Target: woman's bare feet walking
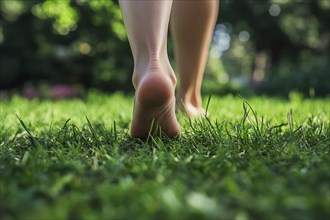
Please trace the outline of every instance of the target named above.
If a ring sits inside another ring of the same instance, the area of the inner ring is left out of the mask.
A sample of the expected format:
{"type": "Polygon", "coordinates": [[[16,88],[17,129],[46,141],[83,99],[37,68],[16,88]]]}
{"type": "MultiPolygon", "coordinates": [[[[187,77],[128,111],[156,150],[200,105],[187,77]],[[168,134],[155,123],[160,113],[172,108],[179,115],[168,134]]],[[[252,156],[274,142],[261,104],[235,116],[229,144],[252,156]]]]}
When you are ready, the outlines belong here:
{"type": "Polygon", "coordinates": [[[132,137],[145,138],[150,134],[148,133],[159,135],[160,131],[168,137],[174,137],[179,135],[180,131],[180,127],[177,121],[175,113],[175,96],[174,94],[176,81],[174,73],[167,74],[160,68],[152,68],[148,73],[142,74],[142,77],[134,83],[136,88],[135,99],[131,132],[132,137]]]}

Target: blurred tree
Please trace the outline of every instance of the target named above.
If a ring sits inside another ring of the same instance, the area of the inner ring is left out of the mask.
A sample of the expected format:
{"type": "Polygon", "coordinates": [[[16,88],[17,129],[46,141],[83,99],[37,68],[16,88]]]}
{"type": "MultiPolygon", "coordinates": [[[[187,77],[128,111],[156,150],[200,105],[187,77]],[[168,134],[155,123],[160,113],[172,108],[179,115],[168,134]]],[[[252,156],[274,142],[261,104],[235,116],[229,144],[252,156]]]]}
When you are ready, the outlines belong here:
{"type": "Polygon", "coordinates": [[[330,78],[327,70],[330,66],[326,62],[329,58],[330,16],[330,1],[324,0],[283,0],[255,1],[223,0],[219,17],[219,21],[228,25],[231,31],[232,44],[231,49],[226,52],[222,58],[225,66],[231,71],[236,68],[237,73],[237,62],[243,62],[238,57],[244,57],[245,60],[252,60],[251,65],[251,69],[247,71],[250,75],[252,81],[257,84],[261,83],[262,88],[274,93],[288,93],[290,89],[298,89],[305,93],[309,92],[311,88],[320,95],[325,95],[330,93],[330,78]],[[248,40],[241,39],[242,33],[248,33],[248,40]],[[301,84],[297,84],[296,78],[300,78],[301,84]],[[239,45],[245,46],[246,50],[240,49],[239,45]],[[285,83],[287,88],[283,89],[285,83]],[[316,73],[313,71],[321,71],[316,73]]]}
{"type": "Polygon", "coordinates": [[[117,2],[105,0],[92,1],[80,0],[43,0],[20,1],[13,0],[9,1],[1,1],[1,18],[0,27],[2,39],[0,42],[1,58],[0,88],[5,89],[21,86],[28,81],[37,82],[41,80],[47,80],[50,84],[59,83],[81,83],[87,87],[98,87],[110,91],[124,88],[129,89],[130,85],[130,69],[132,65],[126,34],[117,2]]]}
{"type": "MultiPolygon", "coordinates": [[[[133,64],[119,7],[117,1],[101,0],[1,0],[0,8],[0,90],[21,87],[27,83],[37,84],[45,80],[50,84],[62,83],[73,84],[80,83],[87,88],[94,87],[107,91],[132,89],[131,82],[131,75],[133,64]]],[[[222,42],[215,49],[221,49],[221,58],[214,58],[210,60],[206,82],[208,77],[212,83],[223,82],[222,87],[232,82],[234,77],[243,77],[256,86],[257,91],[286,95],[291,90],[298,90],[306,94],[326,95],[330,93],[329,61],[330,13],[330,0],[276,0],[260,1],[220,0],[220,11],[218,20],[221,25],[219,31],[215,33],[214,38],[221,37],[228,43],[228,47],[222,42]]],[[[170,52],[173,47],[169,46],[170,52]]]]}

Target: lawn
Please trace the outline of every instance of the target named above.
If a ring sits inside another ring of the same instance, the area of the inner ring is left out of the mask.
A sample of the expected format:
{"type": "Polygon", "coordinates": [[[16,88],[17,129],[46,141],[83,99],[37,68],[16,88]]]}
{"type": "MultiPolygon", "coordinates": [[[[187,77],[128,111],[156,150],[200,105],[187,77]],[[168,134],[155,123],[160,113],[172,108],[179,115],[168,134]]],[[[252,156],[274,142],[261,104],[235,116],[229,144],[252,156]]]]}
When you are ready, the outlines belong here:
{"type": "Polygon", "coordinates": [[[174,140],[163,137],[149,137],[147,141],[133,140],[129,134],[133,97],[116,94],[109,96],[92,92],[83,100],[40,101],[36,100],[29,101],[17,96],[0,102],[0,191],[1,195],[0,220],[19,219],[192,219],[307,219],[330,219],[330,170],[329,166],[330,122],[330,99],[303,99],[298,95],[292,95],[290,101],[278,98],[254,97],[243,99],[238,96],[212,96],[207,106],[208,97],[203,98],[208,109],[208,117],[190,120],[182,115],[178,115],[182,130],[181,137],[174,140]]]}

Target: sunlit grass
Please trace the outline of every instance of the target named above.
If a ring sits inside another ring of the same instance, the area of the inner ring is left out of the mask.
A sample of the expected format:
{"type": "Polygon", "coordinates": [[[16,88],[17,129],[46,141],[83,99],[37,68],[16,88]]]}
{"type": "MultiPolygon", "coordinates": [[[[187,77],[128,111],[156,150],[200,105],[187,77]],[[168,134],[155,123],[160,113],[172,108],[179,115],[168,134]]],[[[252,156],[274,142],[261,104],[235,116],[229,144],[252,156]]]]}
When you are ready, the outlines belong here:
{"type": "Polygon", "coordinates": [[[92,219],[129,218],[140,219],[177,218],[194,219],[198,218],[225,219],[325,219],[329,217],[330,193],[329,145],[330,141],[329,99],[304,100],[298,97],[290,101],[275,98],[259,97],[243,99],[238,96],[212,97],[208,106],[208,117],[189,120],[182,115],[178,116],[183,131],[180,138],[173,140],[165,138],[150,137],[147,142],[132,139],[129,135],[133,98],[118,94],[109,96],[92,93],[84,100],[44,101],[35,100],[30,101],[17,97],[1,102],[0,149],[0,161],[1,219],[92,219]]]}

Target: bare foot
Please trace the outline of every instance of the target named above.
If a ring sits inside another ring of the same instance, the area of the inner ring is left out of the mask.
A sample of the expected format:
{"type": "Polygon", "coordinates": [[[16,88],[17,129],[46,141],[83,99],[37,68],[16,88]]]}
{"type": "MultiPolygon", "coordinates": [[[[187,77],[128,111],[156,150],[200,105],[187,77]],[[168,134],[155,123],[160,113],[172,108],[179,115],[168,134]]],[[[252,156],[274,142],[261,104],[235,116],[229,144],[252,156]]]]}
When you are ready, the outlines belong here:
{"type": "Polygon", "coordinates": [[[205,110],[202,108],[201,104],[199,104],[196,102],[185,100],[181,98],[179,97],[181,96],[177,96],[176,106],[176,110],[188,115],[189,117],[193,117],[202,116],[206,114],[205,110]]]}
{"type": "Polygon", "coordinates": [[[135,99],[131,132],[132,137],[143,138],[148,137],[149,133],[158,135],[161,132],[170,137],[178,136],[180,132],[180,127],[177,121],[175,113],[175,97],[174,92],[175,88],[175,84],[170,76],[153,70],[153,72],[144,75],[134,88],[136,88],[135,99]]]}

